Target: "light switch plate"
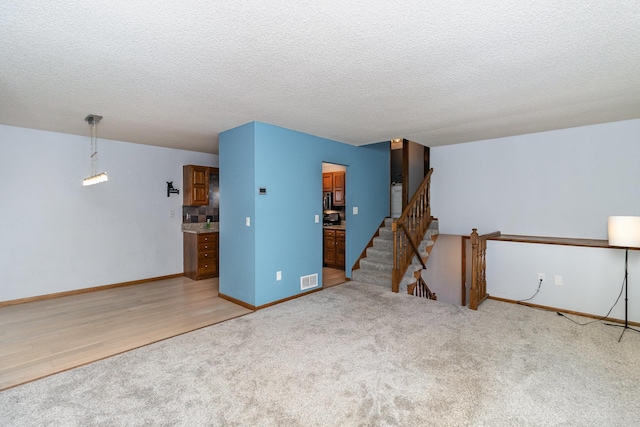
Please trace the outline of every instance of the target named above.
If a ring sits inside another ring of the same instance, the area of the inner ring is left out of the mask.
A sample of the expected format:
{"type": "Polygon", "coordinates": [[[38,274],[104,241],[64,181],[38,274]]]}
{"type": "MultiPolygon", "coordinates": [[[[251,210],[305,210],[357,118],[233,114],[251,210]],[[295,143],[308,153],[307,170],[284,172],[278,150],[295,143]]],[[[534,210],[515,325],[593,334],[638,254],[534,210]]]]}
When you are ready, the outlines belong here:
{"type": "Polygon", "coordinates": [[[319,223],[319,215],[315,215],[315,223],[319,223]]]}
{"type": "Polygon", "coordinates": [[[354,205],[353,210],[353,215],[357,215],[358,213],[358,207],[355,207],[354,205]]]}
{"type": "Polygon", "coordinates": [[[245,221],[245,225],[248,227],[250,227],[250,222],[251,224],[250,217],[246,217],[245,221]]]}

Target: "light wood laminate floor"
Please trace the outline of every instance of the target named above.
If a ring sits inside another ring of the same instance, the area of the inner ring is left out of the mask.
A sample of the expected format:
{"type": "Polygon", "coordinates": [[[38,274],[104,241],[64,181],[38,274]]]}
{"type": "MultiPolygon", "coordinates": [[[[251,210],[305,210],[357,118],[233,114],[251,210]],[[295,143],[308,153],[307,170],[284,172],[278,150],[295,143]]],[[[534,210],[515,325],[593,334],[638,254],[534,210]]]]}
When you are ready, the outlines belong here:
{"type": "Polygon", "coordinates": [[[194,281],[184,277],[179,277],[159,281],[9,306],[0,307],[0,390],[27,382],[197,329],[250,313],[250,310],[218,297],[218,278],[194,281]]]}
{"type": "Polygon", "coordinates": [[[327,267],[323,267],[323,288],[326,288],[344,283],[346,282],[345,271],[343,270],[332,268],[327,267]]]}

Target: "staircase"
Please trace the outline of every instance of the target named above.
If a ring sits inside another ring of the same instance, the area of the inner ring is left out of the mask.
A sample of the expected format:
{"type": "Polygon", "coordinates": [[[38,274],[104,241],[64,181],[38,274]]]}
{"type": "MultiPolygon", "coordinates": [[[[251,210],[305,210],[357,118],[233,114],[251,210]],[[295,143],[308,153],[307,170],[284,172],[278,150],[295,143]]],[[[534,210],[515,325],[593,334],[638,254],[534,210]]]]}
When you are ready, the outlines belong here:
{"type": "MultiPolygon", "coordinates": [[[[373,246],[366,249],[366,256],[359,261],[359,268],[352,271],[352,280],[355,281],[379,285],[391,289],[393,264],[393,243],[392,218],[386,218],[382,227],[380,227],[378,236],[373,239],[373,246]]],[[[433,245],[438,233],[438,222],[434,219],[430,224],[418,248],[421,258],[425,261],[433,245]]],[[[417,282],[416,273],[418,274],[423,267],[415,255],[412,262],[407,269],[400,283],[399,292],[407,293],[407,288],[417,282]]]]}

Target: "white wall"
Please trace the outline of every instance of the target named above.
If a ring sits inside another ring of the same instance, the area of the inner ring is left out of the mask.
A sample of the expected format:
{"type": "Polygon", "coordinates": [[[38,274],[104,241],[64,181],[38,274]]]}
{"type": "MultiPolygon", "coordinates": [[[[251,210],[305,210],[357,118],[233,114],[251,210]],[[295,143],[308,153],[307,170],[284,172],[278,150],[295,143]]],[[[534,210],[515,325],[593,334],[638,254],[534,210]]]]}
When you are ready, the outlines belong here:
{"type": "MultiPolygon", "coordinates": [[[[640,215],[640,119],[431,148],[431,161],[434,168],[431,193],[434,216],[439,217],[440,233],[468,235],[475,226],[481,234],[496,231],[508,234],[603,239],[607,239],[607,217],[611,215],[640,215]]],[[[529,298],[537,287],[537,273],[544,273],[548,278],[540,293],[530,302],[599,315],[606,313],[617,297],[623,277],[624,251],[619,249],[598,249],[500,242],[489,242],[488,247],[488,292],[495,296],[513,299],[529,298]],[[563,287],[553,285],[553,275],[563,275],[563,287]]],[[[640,321],[640,250],[630,252],[630,320],[640,321]]],[[[622,300],[612,314],[619,318],[625,317],[622,300]]]]}
{"type": "Polygon", "coordinates": [[[427,269],[422,271],[422,276],[431,290],[437,294],[438,301],[456,305],[460,305],[462,300],[462,290],[461,279],[462,269],[461,262],[462,240],[460,236],[439,234],[434,247],[426,262],[427,269]]]}
{"type": "Polygon", "coordinates": [[[99,172],[107,171],[109,182],[87,187],[82,187],[82,179],[90,175],[90,136],[79,136],[0,125],[0,141],[3,150],[0,159],[0,183],[2,189],[0,213],[0,302],[9,300],[174,274],[183,272],[181,223],[182,203],[182,164],[219,165],[216,155],[99,139],[99,172]],[[171,181],[181,193],[167,198],[165,181],[171,181]],[[171,209],[176,216],[168,216],[171,209]]]}

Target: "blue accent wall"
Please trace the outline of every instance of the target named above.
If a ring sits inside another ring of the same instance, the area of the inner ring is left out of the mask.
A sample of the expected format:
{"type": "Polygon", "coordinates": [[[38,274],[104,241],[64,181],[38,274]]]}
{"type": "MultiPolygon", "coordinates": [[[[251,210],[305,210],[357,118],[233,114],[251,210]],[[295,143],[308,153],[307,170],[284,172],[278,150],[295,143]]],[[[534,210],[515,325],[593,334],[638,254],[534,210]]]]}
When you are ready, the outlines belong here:
{"type": "Polygon", "coordinates": [[[346,165],[346,221],[347,227],[346,252],[347,278],[351,273],[351,267],[384,218],[389,214],[390,147],[388,142],[358,147],[259,122],[253,122],[220,134],[219,144],[220,182],[220,292],[257,307],[301,293],[299,277],[317,273],[320,285],[322,281],[322,162],[346,165]],[[251,216],[251,227],[245,227],[245,216],[251,216]],[[258,195],[258,188],[266,188],[267,195],[258,195]],[[282,280],[276,281],[276,271],[282,271],[282,280]],[[358,207],[358,216],[352,213],[354,205],[358,207]],[[321,222],[315,223],[315,215],[319,215],[321,222]]]}
{"type": "Polygon", "coordinates": [[[221,293],[253,305],[256,293],[255,284],[256,273],[255,268],[255,229],[254,225],[255,211],[254,185],[255,177],[254,122],[225,132],[225,140],[230,142],[219,145],[219,157],[223,155],[226,160],[224,164],[219,163],[220,185],[219,282],[226,285],[219,288],[221,293]],[[245,226],[245,217],[250,217],[252,222],[250,227],[245,226]]]}

